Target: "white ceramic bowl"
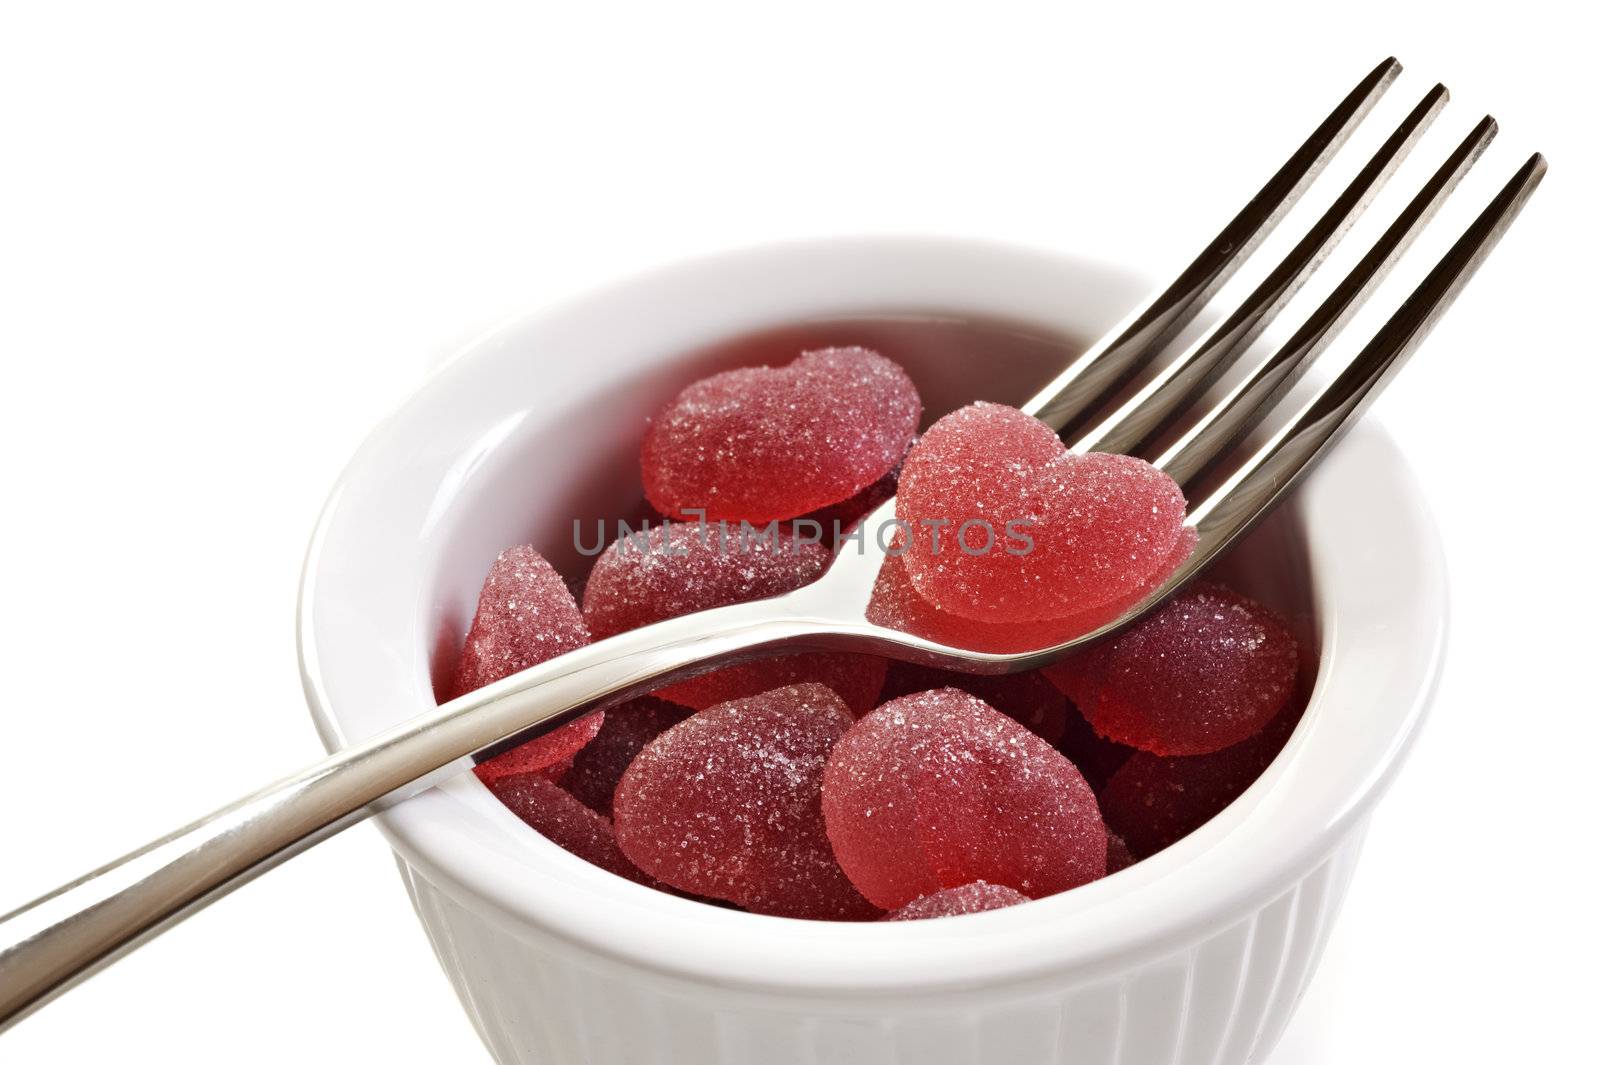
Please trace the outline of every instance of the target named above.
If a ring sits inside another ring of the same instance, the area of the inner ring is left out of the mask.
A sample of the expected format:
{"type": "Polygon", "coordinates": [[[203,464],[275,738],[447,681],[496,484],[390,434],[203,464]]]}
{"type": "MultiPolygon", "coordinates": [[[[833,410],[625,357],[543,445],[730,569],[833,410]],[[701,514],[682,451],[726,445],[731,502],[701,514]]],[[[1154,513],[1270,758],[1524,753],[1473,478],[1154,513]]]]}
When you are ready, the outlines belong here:
{"type": "MultiPolygon", "coordinates": [[[[1370,424],[1357,429],[1292,500],[1226,562],[1237,582],[1289,613],[1322,662],[1312,702],[1288,748],[1243,797],[1189,838],[1129,870],[1054,898],[962,919],[866,925],[801,922],[717,909],[639,887],[578,860],[524,827],[467,774],[380,816],[424,925],[479,1032],[500,1062],[557,1065],[862,1065],[1239,1063],[1262,1057],[1280,1033],[1311,974],[1348,880],[1369,815],[1409,743],[1430,696],[1444,640],[1445,581],[1436,531],[1392,441],[1370,424]]],[[[430,673],[454,654],[486,566],[505,545],[532,541],[560,558],[571,555],[571,519],[621,512],[638,494],[634,454],[644,416],[686,381],[729,358],[717,343],[774,325],[882,314],[972,316],[1022,325],[920,353],[883,341],[910,366],[934,412],[976,396],[1017,400],[1052,374],[1061,351],[1024,333],[1091,339],[1123,313],[1144,287],[1102,266],[1051,254],[946,240],[863,239],[758,248],[668,268],[501,327],[470,346],[366,441],[331,497],[308,556],[299,624],[305,688],[318,727],[330,747],[363,737],[431,705],[430,673]]],[[[807,327],[821,337],[852,328],[838,323],[807,327]]]]}

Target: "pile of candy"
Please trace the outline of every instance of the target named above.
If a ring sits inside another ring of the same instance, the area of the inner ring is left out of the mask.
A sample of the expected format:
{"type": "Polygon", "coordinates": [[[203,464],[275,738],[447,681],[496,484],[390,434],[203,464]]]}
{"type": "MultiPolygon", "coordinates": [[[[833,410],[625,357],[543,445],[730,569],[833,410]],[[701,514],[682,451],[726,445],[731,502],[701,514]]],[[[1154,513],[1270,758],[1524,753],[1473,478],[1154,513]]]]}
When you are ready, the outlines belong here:
{"type": "MultiPolygon", "coordinates": [[[[1300,651],[1284,623],[1266,608],[1218,584],[1195,585],[1125,633],[1039,672],[980,677],[849,653],[804,653],[718,669],[591,715],[479,764],[477,775],[517,817],[561,847],[613,873],[661,890],[762,914],[828,920],[906,920],[977,913],[1065,891],[1123,869],[1193,831],[1240,795],[1282,748],[1299,717],[1300,651]]],[[[1108,621],[1163,581],[1194,547],[1179,487],[1135,457],[1070,453],[1048,427],[1015,409],[981,402],[942,417],[917,439],[922,401],[903,369],[875,352],[853,347],[807,352],[785,367],[732,370],[689,385],[648,424],[640,455],[645,497],[668,524],[611,544],[583,580],[581,609],[562,577],[531,547],[512,547],[492,565],[447,695],[461,694],[595,640],[688,612],[780,594],[819,578],[852,524],[897,493],[894,553],[882,569],[869,614],[877,622],[977,650],[1011,650],[1051,643],[1108,621]],[[728,537],[741,522],[775,529],[770,535],[728,537]]]]}

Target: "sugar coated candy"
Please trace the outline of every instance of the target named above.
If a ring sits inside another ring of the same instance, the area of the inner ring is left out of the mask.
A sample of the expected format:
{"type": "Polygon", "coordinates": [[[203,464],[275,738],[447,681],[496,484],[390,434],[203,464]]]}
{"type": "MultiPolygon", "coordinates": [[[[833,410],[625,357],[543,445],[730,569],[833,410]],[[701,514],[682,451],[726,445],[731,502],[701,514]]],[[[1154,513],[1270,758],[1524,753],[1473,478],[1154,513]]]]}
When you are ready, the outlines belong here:
{"type": "MultiPolygon", "coordinates": [[[[1314,669],[1282,620],[1260,605],[1219,585],[1195,585],[1129,628],[1041,671],[976,676],[864,654],[811,651],[723,666],[589,716],[475,767],[487,787],[523,821],[569,852],[628,879],[703,902],[796,919],[900,921],[985,912],[1064,891],[1126,868],[1192,832],[1246,791],[1283,747],[1298,720],[1314,669]]],[[[721,372],[687,387],[649,422],[639,457],[649,519],[671,518],[611,543],[572,591],[531,546],[509,549],[491,567],[458,664],[435,678],[440,699],[462,694],[591,642],[692,613],[782,595],[816,581],[855,537],[888,548],[866,609],[869,621],[970,651],[1016,652],[1065,643],[1116,621],[1163,586],[1196,549],[1181,489],[1165,474],[1135,457],[1069,451],[1048,426],[1016,409],[982,401],[951,413],[918,438],[921,399],[898,365],[864,347],[807,350],[791,363],[721,372]],[[858,524],[894,499],[892,534],[858,524]]]]}
{"type": "Polygon", "coordinates": [[[563,849],[603,869],[646,886],[658,886],[625,856],[618,846],[610,820],[585,806],[555,783],[540,773],[521,773],[496,778],[488,783],[489,790],[522,821],[563,849]]]}
{"type": "Polygon", "coordinates": [[[888,921],[903,921],[965,915],[1004,908],[1029,901],[1028,897],[1010,888],[981,881],[935,892],[914,901],[892,912],[882,919],[888,921]]]}
{"type": "Polygon", "coordinates": [[[1242,743],[1208,754],[1189,756],[1162,756],[1137,751],[1111,777],[1099,796],[1107,826],[1123,838],[1134,857],[1145,858],[1180,840],[1210,820],[1247,790],[1283,748],[1299,719],[1298,705],[1292,704],[1259,733],[1242,743]]]}
{"type": "Polygon", "coordinates": [[[1135,864],[1136,860],[1125,840],[1117,834],[1108,830],[1107,837],[1107,876],[1135,864]]]}
{"type": "Polygon", "coordinates": [[[1097,796],[1111,775],[1135,753],[1134,748],[1119,744],[1100,736],[1070,701],[1061,735],[1055,746],[1079,769],[1097,796]]]}
{"type": "Polygon", "coordinates": [[[1181,531],[1179,540],[1161,567],[1139,587],[1122,598],[1063,618],[1034,621],[980,621],[946,611],[924,598],[913,586],[903,557],[889,555],[881,564],[867,608],[867,619],[877,624],[962,649],[1000,653],[1037,649],[1077,638],[1115,620],[1164,583],[1192,551],[1196,541],[1194,530],[1186,525],[1181,531]]]}
{"type": "Polygon", "coordinates": [[[647,744],[626,770],[615,793],[614,814],[618,839],[624,853],[642,869],[671,886],[700,895],[727,900],[756,913],[813,919],[866,920],[879,914],[846,879],[830,848],[821,813],[821,779],[829,751],[855,720],[841,699],[822,685],[804,684],[714,706],[674,726],[647,744]]]}
{"type": "MultiPolygon", "coordinates": [[[[836,544],[864,518],[895,496],[903,457],[890,471],[873,483],[847,499],[810,512],[797,522],[811,521],[820,527],[824,543],[836,544]]],[[[910,443],[915,443],[915,436],[910,443]]]]}
{"type": "MultiPolygon", "coordinates": [[[[590,643],[590,632],[564,580],[533,547],[520,545],[503,552],[493,563],[483,585],[450,690],[454,698],[590,643]]],[[[594,713],[519,746],[476,767],[481,778],[540,770],[571,756],[597,734],[603,715],[594,713]]]]}
{"type": "Polygon", "coordinates": [[[887,474],[902,457],[921,417],[921,402],[914,385],[897,363],[860,346],[807,351],[787,366],[742,368],[719,373],[688,386],[650,421],[641,450],[641,470],[647,498],[663,514],[679,518],[701,509],[709,519],[762,521],[792,518],[851,497],[887,474]]]}
{"type": "MultiPolygon", "coordinates": [[[[777,595],[810,583],[822,574],[833,557],[828,549],[784,527],[770,535],[715,525],[671,524],[653,527],[645,536],[615,540],[597,559],[584,589],[583,616],[597,639],[692,612],[777,595]]],[[[884,663],[876,657],[849,653],[807,652],[724,667],[668,685],[656,693],[662,697],[696,709],[798,683],[817,682],[830,686],[859,715],[876,705],[884,673],[884,663]]]]}
{"type": "Polygon", "coordinates": [[[898,661],[890,661],[880,699],[887,701],[904,695],[943,688],[954,688],[967,692],[1020,723],[1049,743],[1056,744],[1062,737],[1070,708],[1065,696],[1038,671],[996,675],[965,674],[939,668],[898,661]]]}
{"type": "Polygon", "coordinates": [[[954,647],[983,652],[1002,653],[1035,649],[1057,642],[1048,622],[982,622],[942,610],[924,598],[913,586],[902,557],[891,556],[885,558],[880,566],[866,611],[868,620],[878,625],[919,636],[954,647]]]}
{"type": "Polygon", "coordinates": [[[948,688],[893,699],[860,720],[835,747],[824,774],[823,805],[828,833],[841,866],[862,894],[881,908],[894,910],[933,892],[983,879],[1037,899],[1104,876],[1106,855],[1105,831],[1094,796],[1083,778],[1065,757],[1018,723],[966,692],[948,688]]]}
{"type": "Polygon", "coordinates": [[[597,735],[573,757],[570,766],[557,778],[563,787],[586,805],[603,814],[611,814],[615,789],[627,767],[648,742],[690,715],[690,709],[650,696],[644,696],[607,709],[597,735]]]}
{"type": "Polygon", "coordinates": [[[1193,585],[1127,631],[1047,668],[1047,674],[1070,696],[1099,735],[1159,755],[1200,755],[1237,744],[1258,732],[1281,711],[1294,691],[1299,661],[1298,643],[1283,622],[1264,606],[1218,584],[1193,585]]]}
{"type": "Polygon", "coordinates": [[[520,744],[485,760],[474,767],[474,773],[486,783],[497,778],[537,772],[557,781],[570,766],[577,752],[594,739],[601,729],[606,714],[596,711],[549,734],[520,744]]]}
{"type": "Polygon", "coordinates": [[[865,714],[877,704],[886,664],[875,656],[841,652],[806,652],[762,659],[722,668],[677,682],[661,690],[660,696],[695,709],[703,709],[718,703],[751,696],[774,688],[806,683],[820,683],[838,694],[855,715],[865,714]]]}
{"type": "Polygon", "coordinates": [[[903,463],[896,516],[909,529],[911,544],[903,559],[915,591],[941,610],[980,621],[1010,623],[1072,617],[1122,601],[1144,588],[1182,543],[1185,500],[1175,481],[1149,464],[1131,456],[1069,452],[1048,426],[1014,408],[979,402],[945,416],[924,434],[903,463]]]}

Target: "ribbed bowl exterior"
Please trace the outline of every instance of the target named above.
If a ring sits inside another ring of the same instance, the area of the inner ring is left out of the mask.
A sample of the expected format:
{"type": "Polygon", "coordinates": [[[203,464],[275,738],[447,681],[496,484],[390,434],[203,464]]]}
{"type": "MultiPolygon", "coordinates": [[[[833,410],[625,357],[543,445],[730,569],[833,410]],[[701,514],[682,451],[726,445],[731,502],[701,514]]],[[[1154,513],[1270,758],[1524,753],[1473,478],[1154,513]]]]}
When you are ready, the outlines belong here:
{"type": "Polygon", "coordinates": [[[1028,989],[983,989],[945,996],[817,996],[787,1000],[615,968],[564,943],[537,943],[432,884],[402,860],[400,870],[434,949],[483,1041],[500,1065],[1238,1065],[1263,1060],[1282,1034],[1318,963],[1356,862],[1365,822],[1340,838],[1311,872],[1259,908],[1234,914],[1189,942],[1172,942],[1170,952],[1088,980],[1066,969],[1028,989]]]}

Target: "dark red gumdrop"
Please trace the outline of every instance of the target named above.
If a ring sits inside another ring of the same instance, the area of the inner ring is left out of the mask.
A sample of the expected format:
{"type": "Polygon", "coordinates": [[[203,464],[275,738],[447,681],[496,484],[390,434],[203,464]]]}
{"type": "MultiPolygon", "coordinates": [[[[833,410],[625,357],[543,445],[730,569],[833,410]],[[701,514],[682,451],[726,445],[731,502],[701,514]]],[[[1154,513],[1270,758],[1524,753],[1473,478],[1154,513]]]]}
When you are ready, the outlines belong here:
{"type": "Polygon", "coordinates": [[[1105,830],[1089,785],[1067,759],[1027,729],[965,692],[947,688],[893,699],[862,719],[835,747],[824,776],[823,809],[835,854],[850,879],[872,903],[891,911],[936,891],[982,880],[1039,898],[1104,876],[1106,851],[1105,830]]]}
{"type": "Polygon", "coordinates": [[[611,814],[615,790],[628,766],[647,743],[669,728],[687,718],[691,710],[649,695],[606,709],[604,722],[594,739],[575,755],[570,766],[558,779],[562,786],[587,806],[603,814],[611,814]]]}
{"type": "Polygon", "coordinates": [[[496,798],[526,824],[563,849],[605,870],[646,886],[660,887],[629,861],[618,846],[610,820],[585,806],[555,783],[540,773],[524,773],[499,777],[485,783],[496,798]]]}
{"type": "Polygon", "coordinates": [[[661,697],[693,709],[704,709],[719,703],[750,697],[775,688],[807,683],[820,683],[840,696],[855,716],[871,710],[879,701],[885,664],[871,655],[836,652],[809,652],[759,660],[722,668],[677,682],[659,691],[661,697]]]}
{"type": "Polygon", "coordinates": [[[1135,749],[1100,737],[1074,705],[1069,702],[1062,734],[1056,746],[1080,771],[1095,792],[1099,794],[1111,776],[1135,753],[1135,749]]]}
{"type": "Polygon", "coordinates": [[[954,688],[967,692],[1026,727],[1048,743],[1055,744],[1061,739],[1070,709],[1065,696],[1038,671],[999,675],[966,674],[940,668],[898,661],[890,661],[880,699],[885,702],[905,695],[944,688],[954,688]]]}
{"type": "Polygon", "coordinates": [[[1283,709],[1295,691],[1300,656],[1297,642],[1284,623],[1262,605],[1218,584],[1200,584],[1188,589],[1131,628],[1049,668],[1046,674],[1070,696],[1099,735],[1159,755],[1200,755],[1222,750],[1254,736],[1283,709]]]}
{"type": "MultiPolygon", "coordinates": [[[[532,546],[518,546],[503,552],[493,563],[483,585],[450,692],[457,697],[590,643],[590,632],[564,580],[532,546]]],[[[519,746],[476,767],[480,777],[487,779],[547,768],[575,754],[601,728],[602,714],[595,713],[519,746]]]]}
{"type": "Polygon", "coordinates": [[[618,840],[625,854],[645,871],[671,886],[699,895],[727,900],[755,913],[812,919],[867,920],[879,915],[846,878],[831,852],[821,816],[821,780],[828,753],[855,719],[840,698],[822,685],[803,684],[708,708],[667,730],[645,746],[628,768],[615,792],[614,811],[618,840]]]}
{"type": "Polygon", "coordinates": [[[1125,840],[1115,832],[1107,831],[1107,876],[1131,866],[1137,862],[1125,840]]]}
{"type": "Polygon", "coordinates": [[[1162,756],[1137,751],[1112,776],[1100,794],[1101,807],[1108,827],[1122,837],[1135,858],[1145,858],[1162,850],[1201,827],[1243,794],[1275,759],[1289,739],[1300,716],[1299,704],[1291,704],[1262,731],[1244,742],[1209,754],[1189,756],[1162,756]]]}

